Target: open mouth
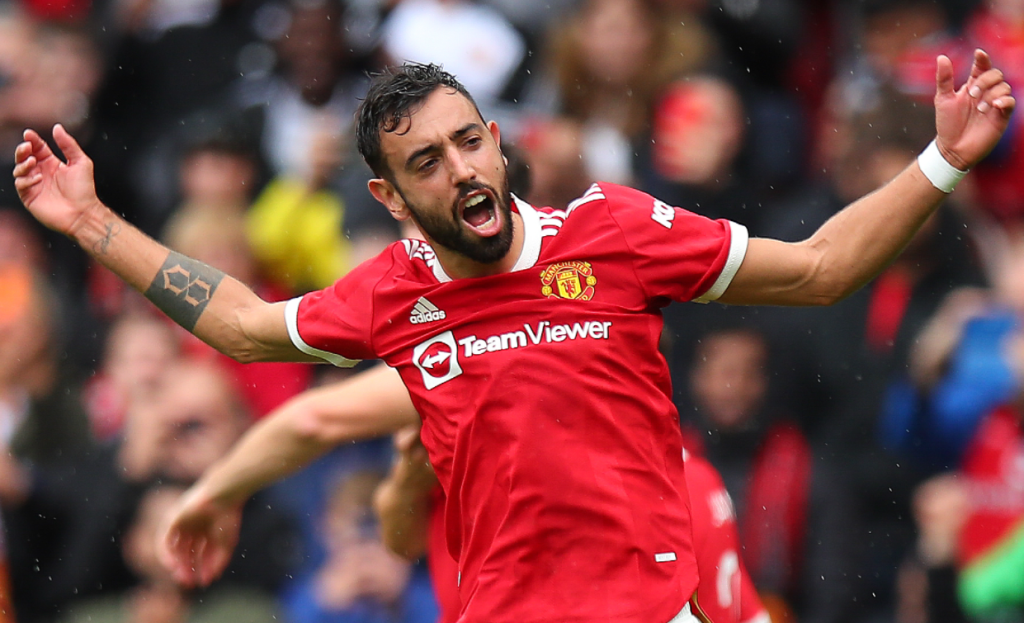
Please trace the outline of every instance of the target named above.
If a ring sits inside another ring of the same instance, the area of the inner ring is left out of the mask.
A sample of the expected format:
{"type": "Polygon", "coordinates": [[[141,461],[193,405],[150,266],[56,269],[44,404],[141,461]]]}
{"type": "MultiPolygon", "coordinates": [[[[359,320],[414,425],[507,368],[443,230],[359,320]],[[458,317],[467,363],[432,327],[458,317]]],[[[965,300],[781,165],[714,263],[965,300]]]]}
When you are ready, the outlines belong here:
{"type": "Polygon", "coordinates": [[[499,214],[494,201],[490,194],[482,191],[471,195],[463,202],[461,211],[462,219],[469,228],[479,235],[484,236],[490,236],[499,232],[501,227],[499,214]]]}

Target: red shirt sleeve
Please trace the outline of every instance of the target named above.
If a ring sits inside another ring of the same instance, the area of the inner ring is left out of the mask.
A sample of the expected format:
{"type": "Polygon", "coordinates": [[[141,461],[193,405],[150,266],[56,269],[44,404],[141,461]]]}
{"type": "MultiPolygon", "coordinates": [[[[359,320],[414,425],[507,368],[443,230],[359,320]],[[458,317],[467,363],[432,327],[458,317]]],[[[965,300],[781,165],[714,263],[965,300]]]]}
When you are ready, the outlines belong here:
{"type": "Polygon", "coordinates": [[[391,247],[378,256],[360,265],[332,286],[288,301],[286,308],[286,319],[289,335],[296,348],[303,352],[320,358],[337,366],[350,367],[360,360],[377,358],[373,344],[374,290],[394,264],[391,247]]]}
{"type": "Polygon", "coordinates": [[[747,247],[748,235],[745,227],[727,220],[713,220],[677,207],[670,206],[645,193],[617,185],[601,184],[612,217],[619,226],[634,257],[634,267],[650,298],[705,302],[717,299],[725,292],[742,263],[747,247]]]}

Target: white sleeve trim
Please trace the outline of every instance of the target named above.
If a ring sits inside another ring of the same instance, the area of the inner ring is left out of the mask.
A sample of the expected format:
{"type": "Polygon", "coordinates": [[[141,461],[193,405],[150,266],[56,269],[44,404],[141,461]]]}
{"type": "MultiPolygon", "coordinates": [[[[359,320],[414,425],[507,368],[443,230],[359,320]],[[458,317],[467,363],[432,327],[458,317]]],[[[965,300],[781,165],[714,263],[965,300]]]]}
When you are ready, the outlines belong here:
{"type": "Polygon", "coordinates": [[[285,308],[285,316],[288,333],[293,345],[302,352],[322,359],[338,367],[348,368],[356,365],[359,361],[346,358],[337,354],[315,348],[306,343],[300,335],[297,327],[299,306],[302,297],[296,297],[287,302],[285,308]]]}
{"type": "Polygon", "coordinates": [[[694,302],[705,303],[716,300],[725,293],[743,261],[748,247],[749,237],[747,229],[742,225],[729,221],[730,231],[730,248],[726,262],[719,276],[713,285],[701,296],[695,299],[694,302]]]}

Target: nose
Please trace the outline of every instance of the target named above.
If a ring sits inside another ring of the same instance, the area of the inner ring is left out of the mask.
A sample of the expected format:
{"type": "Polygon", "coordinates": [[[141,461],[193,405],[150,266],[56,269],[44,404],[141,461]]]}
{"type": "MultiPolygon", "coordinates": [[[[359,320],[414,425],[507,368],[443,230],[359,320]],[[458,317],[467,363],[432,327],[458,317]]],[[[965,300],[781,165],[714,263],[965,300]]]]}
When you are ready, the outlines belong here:
{"type": "Polygon", "coordinates": [[[475,169],[459,150],[452,148],[449,153],[449,159],[452,181],[456,184],[465,183],[475,180],[477,175],[475,169]]]}

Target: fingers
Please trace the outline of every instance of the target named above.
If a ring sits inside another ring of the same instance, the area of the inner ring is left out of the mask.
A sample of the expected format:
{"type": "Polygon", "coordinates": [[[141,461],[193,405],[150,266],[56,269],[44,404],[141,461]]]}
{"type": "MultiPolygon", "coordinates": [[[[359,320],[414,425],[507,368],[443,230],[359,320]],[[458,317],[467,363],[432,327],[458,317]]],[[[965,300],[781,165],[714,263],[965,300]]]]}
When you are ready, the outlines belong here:
{"type": "Polygon", "coordinates": [[[23,142],[16,151],[16,166],[14,167],[13,174],[16,177],[23,177],[31,173],[37,162],[35,157],[31,155],[20,157],[22,151],[21,147],[25,147],[29,144],[23,142]]]}
{"type": "Polygon", "coordinates": [[[201,585],[206,586],[213,582],[222,572],[230,560],[231,552],[226,548],[218,546],[210,546],[204,559],[200,561],[199,578],[201,585]]]}
{"type": "Polygon", "coordinates": [[[983,113],[988,111],[991,107],[1001,108],[1007,104],[1002,98],[1010,97],[1011,91],[1009,84],[1003,82],[988,90],[977,104],[978,111],[983,113]],[[995,105],[997,101],[1001,102],[999,106],[995,105]]]}
{"type": "Polygon", "coordinates": [[[1012,95],[1012,87],[1005,81],[1002,71],[993,68],[987,70],[978,76],[968,90],[969,95],[978,101],[975,106],[980,113],[987,113],[990,109],[995,108],[1007,116],[1012,112],[1015,106],[1015,99],[1012,95]]]}
{"type": "Polygon", "coordinates": [[[205,539],[194,539],[181,533],[177,530],[171,530],[165,538],[161,539],[158,550],[158,555],[162,564],[169,570],[175,582],[186,588],[191,588],[199,585],[198,563],[199,559],[198,552],[203,546],[199,543],[205,539]]]}
{"type": "Polygon", "coordinates": [[[974,52],[974,61],[972,66],[970,78],[974,79],[982,74],[992,68],[991,59],[985,51],[981,49],[976,49],[974,52]]]}
{"type": "Polygon", "coordinates": [[[1013,113],[1016,103],[1014,96],[1006,96],[996,99],[993,103],[994,107],[1000,110],[1004,117],[1008,118],[1013,113]]]}
{"type": "Polygon", "coordinates": [[[1004,77],[1002,72],[998,69],[989,69],[975,79],[968,91],[971,97],[978,98],[997,85],[1004,82],[1004,77]]]}
{"type": "Polygon", "coordinates": [[[23,134],[24,143],[17,147],[21,150],[21,145],[28,144],[29,153],[37,158],[37,160],[44,160],[54,155],[48,144],[42,138],[37,132],[31,129],[26,129],[23,134]]]}
{"type": "Polygon", "coordinates": [[[78,143],[67,131],[61,124],[56,124],[53,129],[53,136],[55,141],[67,159],[68,164],[70,165],[83,160],[87,160],[87,157],[78,143]]]}
{"type": "Polygon", "coordinates": [[[42,177],[41,173],[36,170],[37,159],[33,154],[33,150],[32,143],[27,141],[19,144],[15,151],[15,159],[16,165],[13,170],[16,189],[20,191],[26,190],[41,181],[42,177]]]}
{"type": "Polygon", "coordinates": [[[946,55],[941,55],[937,57],[936,66],[936,92],[937,96],[951,96],[955,93],[953,68],[951,60],[946,55]]]}
{"type": "Polygon", "coordinates": [[[40,172],[35,169],[37,163],[34,156],[31,156],[16,165],[13,172],[16,189],[20,191],[28,189],[41,181],[43,176],[40,172]]]}

